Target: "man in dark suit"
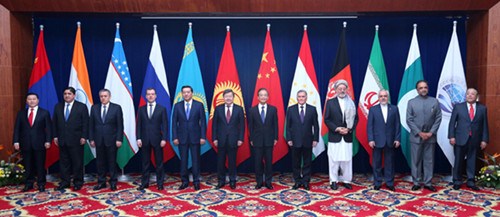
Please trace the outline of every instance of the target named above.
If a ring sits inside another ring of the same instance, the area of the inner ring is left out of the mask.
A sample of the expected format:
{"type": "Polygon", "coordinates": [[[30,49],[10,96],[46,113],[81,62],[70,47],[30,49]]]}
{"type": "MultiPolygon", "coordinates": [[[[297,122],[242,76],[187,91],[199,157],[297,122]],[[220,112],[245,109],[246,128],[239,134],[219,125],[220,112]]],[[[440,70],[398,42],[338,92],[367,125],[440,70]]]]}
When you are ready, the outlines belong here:
{"type": "Polygon", "coordinates": [[[400,124],[400,119],[398,107],[388,103],[389,94],[387,90],[379,90],[378,98],[380,103],[370,108],[367,123],[367,130],[369,145],[373,150],[373,156],[372,161],[374,180],[374,190],[380,190],[383,181],[382,170],[382,152],[384,156],[384,172],[386,185],[389,190],[395,191],[394,184],[394,156],[395,148],[399,148],[401,139],[400,124]]]}
{"type": "Polygon", "coordinates": [[[274,106],[267,104],[268,97],[268,91],[264,88],[258,89],[258,97],[259,103],[250,109],[248,117],[249,130],[251,146],[253,147],[254,153],[256,176],[256,184],[255,189],[261,189],[264,181],[266,188],[273,189],[272,183],[272,163],[273,149],[277,142],[278,138],[278,121],[277,110],[274,106]],[[264,160],[265,164],[264,169],[262,162],[264,160]],[[263,180],[263,174],[265,174],[265,180],[263,180]]]}
{"type": "Polygon", "coordinates": [[[448,137],[450,141],[450,144],[454,146],[454,150],[455,158],[453,170],[453,189],[458,190],[460,189],[462,182],[462,170],[464,157],[467,156],[466,164],[467,182],[466,184],[468,188],[476,191],[481,190],[474,183],[475,170],[476,154],[479,146],[482,150],[487,146],[489,139],[489,132],[487,110],[486,106],[476,102],[478,93],[476,89],[472,88],[469,88],[466,93],[466,102],[455,105],[453,109],[449,125],[448,137]]]}
{"type": "Polygon", "coordinates": [[[99,190],[106,187],[106,165],[109,171],[110,177],[109,181],[111,190],[113,191],[117,189],[116,185],[117,181],[117,167],[116,163],[117,155],[117,149],[121,147],[123,139],[123,113],[120,105],[110,102],[111,94],[108,89],[103,89],[99,91],[100,104],[93,105],[91,109],[89,125],[90,127],[89,134],[90,144],[92,147],[96,147],[98,179],[97,185],[92,189],[99,190]]]}
{"type": "Polygon", "coordinates": [[[28,93],[26,96],[26,102],[28,108],[20,110],[17,115],[14,130],[13,142],[15,150],[21,150],[23,158],[23,162],[25,169],[25,186],[22,191],[24,192],[33,189],[34,179],[36,173],[38,189],[41,193],[45,191],[46,176],[44,167],[46,156],[46,149],[50,148],[51,138],[51,124],[50,113],[46,110],[38,106],[39,102],[38,94],[34,93],[28,93]]]}
{"type": "Polygon", "coordinates": [[[76,90],[72,87],[66,87],[63,93],[64,102],[58,103],[55,107],[53,117],[54,140],[55,144],[59,146],[60,160],[60,167],[61,181],[56,189],[57,190],[62,190],[70,187],[71,177],[73,175],[73,188],[76,192],[81,189],[84,182],[83,177],[83,164],[84,146],[86,143],[88,136],[88,129],[89,113],[86,105],[75,100],[76,90]]]}
{"type": "Polygon", "coordinates": [[[149,187],[149,181],[151,158],[151,150],[153,150],[156,164],[157,186],[158,191],[164,189],[163,183],[164,181],[163,158],[163,149],[165,146],[168,139],[168,125],[166,108],[156,102],[157,95],[155,88],[147,88],[146,93],[147,105],[139,108],[137,122],[136,134],[138,147],[141,148],[142,170],[142,177],[141,184],[137,190],[143,190],[149,187]]]}
{"type": "Polygon", "coordinates": [[[233,103],[234,97],[234,92],[230,89],[226,89],[223,93],[224,103],[216,107],[214,112],[212,128],[212,136],[214,145],[217,147],[217,160],[218,182],[216,189],[224,188],[226,176],[225,168],[226,156],[228,160],[228,169],[231,189],[236,189],[236,160],[238,147],[242,145],[244,140],[245,125],[244,112],[242,107],[233,103]]]}
{"type": "Polygon", "coordinates": [[[188,173],[188,153],[191,152],[192,162],[193,185],[195,190],[200,190],[200,145],[204,145],[206,141],[206,118],[203,105],[202,103],[192,99],[193,91],[192,86],[183,86],[181,89],[183,98],[184,100],[175,104],[173,111],[172,124],[172,137],[174,145],[178,145],[179,147],[181,162],[181,170],[180,168],[182,184],[179,186],[179,190],[187,188],[189,184],[188,173]]]}
{"type": "Polygon", "coordinates": [[[286,140],[292,151],[292,158],[293,176],[295,183],[292,188],[295,190],[302,186],[303,186],[305,190],[310,190],[309,185],[311,173],[312,147],[316,147],[319,139],[319,132],[318,115],[315,107],[306,103],[307,101],[307,93],[304,89],[297,92],[297,102],[299,103],[289,107],[286,116],[286,140]]]}

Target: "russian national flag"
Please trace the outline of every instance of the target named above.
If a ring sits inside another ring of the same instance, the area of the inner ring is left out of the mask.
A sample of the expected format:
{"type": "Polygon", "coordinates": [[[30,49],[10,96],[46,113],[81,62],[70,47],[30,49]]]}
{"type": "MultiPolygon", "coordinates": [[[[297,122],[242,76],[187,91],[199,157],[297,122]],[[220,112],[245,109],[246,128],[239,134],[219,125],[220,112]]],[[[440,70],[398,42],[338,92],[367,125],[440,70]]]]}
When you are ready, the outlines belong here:
{"type": "MultiPolygon", "coordinates": [[[[49,111],[52,117],[53,110],[58,101],[54,83],[52,73],[46,52],[44,42],[44,38],[43,25],[40,26],[40,31],[32,72],[29,83],[29,88],[28,92],[36,93],[39,97],[39,107],[43,108],[49,111]]],[[[45,167],[46,169],[59,160],[59,150],[53,141],[51,146],[46,152],[46,156],[45,167]]]]}

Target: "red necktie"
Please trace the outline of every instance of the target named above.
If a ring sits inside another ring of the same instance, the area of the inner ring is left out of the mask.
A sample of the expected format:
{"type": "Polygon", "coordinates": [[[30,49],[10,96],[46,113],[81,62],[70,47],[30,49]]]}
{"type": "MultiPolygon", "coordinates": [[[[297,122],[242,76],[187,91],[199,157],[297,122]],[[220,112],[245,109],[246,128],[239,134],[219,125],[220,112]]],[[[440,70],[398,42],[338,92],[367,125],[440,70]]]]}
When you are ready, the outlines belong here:
{"type": "Polygon", "coordinates": [[[30,126],[33,126],[33,117],[34,113],[33,115],[34,111],[34,108],[31,108],[30,111],[29,115],[28,120],[30,124],[30,126]]]}
{"type": "MultiPolygon", "coordinates": [[[[473,104],[470,104],[469,115],[471,121],[471,123],[474,118],[474,109],[473,104]]],[[[472,131],[470,129],[469,134],[470,137],[472,135],[472,131]]]]}
{"type": "Polygon", "coordinates": [[[230,122],[231,114],[230,110],[230,106],[227,106],[226,120],[228,124],[230,122]]]}

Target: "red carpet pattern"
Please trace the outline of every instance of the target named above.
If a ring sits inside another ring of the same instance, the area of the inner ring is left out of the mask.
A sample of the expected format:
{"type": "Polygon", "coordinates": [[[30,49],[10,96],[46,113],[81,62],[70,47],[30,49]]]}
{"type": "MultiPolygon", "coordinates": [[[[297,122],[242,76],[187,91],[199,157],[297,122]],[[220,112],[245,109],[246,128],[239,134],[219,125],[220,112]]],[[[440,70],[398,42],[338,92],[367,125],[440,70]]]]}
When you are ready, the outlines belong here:
{"type": "Polygon", "coordinates": [[[239,174],[237,187],[234,191],[227,186],[217,191],[214,187],[217,183],[216,174],[204,174],[200,191],[195,191],[192,187],[179,191],[180,180],[178,176],[168,176],[164,191],[158,191],[155,184],[146,190],[140,191],[136,190],[140,176],[133,176],[133,182],[119,182],[118,190],[113,192],[108,189],[93,191],[94,182],[85,184],[82,190],[75,192],[70,189],[58,192],[53,189],[55,183],[48,183],[46,192],[40,193],[34,189],[26,193],[21,192],[22,186],[9,186],[0,188],[0,216],[88,216],[92,217],[131,216],[183,216],[187,217],[244,216],[276,216],[299,217],[332,216],[441,216],[449,217],[456,216],[500,216],[500,191],[492,189],[482,189],[479,193],[464,188],[455,192],[440,176],[436,176],[433,181],[438,191],[433,193],[427,190],[411,191],[412,183],[403,181],[401,176],[396,177],[396,193],[383,188],[379,191],[373,190],[372,182],[365,175],[355,174],[352,191],[341,187],[336,191],[329,189],[328,176],[324,174],[317,174],[312,177],[310,191],[290,189],[293,184],[291,174],[278,174],[274,176],[274,190],[265,189],[255,190],[254,176],[249,174],[239,174]]]}

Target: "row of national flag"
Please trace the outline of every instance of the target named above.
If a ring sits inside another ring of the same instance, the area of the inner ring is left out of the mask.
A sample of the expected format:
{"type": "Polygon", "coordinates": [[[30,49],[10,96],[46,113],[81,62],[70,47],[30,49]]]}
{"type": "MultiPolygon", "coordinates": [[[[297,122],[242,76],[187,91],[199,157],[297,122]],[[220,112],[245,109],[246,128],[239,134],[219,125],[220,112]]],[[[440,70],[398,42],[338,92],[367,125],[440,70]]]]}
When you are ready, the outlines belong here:
{"type": "MultiPolygon", "coordinates": [[[[176,89],[173,95],[173,104],[182,101],[181,86],[186,85],[193,86],[193,98],[203,103],[208,123],[208,144],[201,146],[201,155],[213,148],[217,152],[217,147],[211,145],[211,130],[213,114],[216,106],[224,103],[222,93],[226,89],[231,88],[235,94],[234,103],[245,108],[231,42],[230,30],[228,26],[211,105],[209,112],[201,71],[192,34],[192,25],[190,22],[176,89]]],[[[133,99],[132,82],[117,23],[113,49],[104,88],[109,89],[113,94],[113,102],[121,105],[124,115],[124,135],[123,144],[117,154],[117,164],[122,170],[139,149],[135,138],[136,117],[133,99]]],[[[366,131],[367,117],[370,108],[378,103],[378,91],[382,89],[390,90],[378,34],[378,26],[376,26],[373,43],[358,104],[359,122],[354,134],[353,156],[357,153],[360,145],[368,152],[371,164],[372,151],[368,144],[366,131]]],[[[319,117],[321,136],[317,146],[313,150],[313,160],[324,151],[329,132],[323,121],[323,115],[318,83],[307,32],[307,26],[304,26],[303,36],[292,84],[288,106],[296,104],[295,96],[299,90],[306,90],[308,94],[308,103],[316,107],[319,117]]],[[[454,22],[452,36],[439,82],[437,98],[440,102],[443,114],[450,114],[454,104],[464,101],[466,88],[464,72],[456,31],[456,22],[454,22]],[[457,95],[450,92],[450,84],[464,90],[457,95]],[[450,101],[450,96],[455,96],[450,101]]],[[[409,138],[409,129],[406,123],[406,106],[408,101],[416,96],[415,83],[424,78],[417,36],[417,27],[415,23],[407,61],[399,93],[398,104],[403,128],[402,137],[402,151],[409,166],[411,161],[409,138]]],[[[266,88],[270,94],[268,103],[277,107],[278,115],[279,131],[284,132],[285,109],[283,102],[281,85],[268,24],[260,66],[257,76],[252,107],[259,103],[255,93],[261,88],[266,88]]],[[[153,40],[140,99],[139,107],[146,105],[145,93],[147,88],[156,88],[157,102],[165,106],[169,115],[172,107],[166,73],[156,24],[153,33],[153,40]]],[[[29,92],[40,94],[40,107],[47,108],[51,112],[58,100],[47,55],[45,50],[43,26],[41,26],[32,73],[29,84],[29,92]]],[[[73,55],[68,86],[74,87],[77,91],[76,100],[86,104],[89,110],[93,103],[91,89],[81,37],[81,27],[78,21],[73,55]]],[[[347,80],[349,87],[348,94],[354,101],[353,85],[346,37],[347,27],[344,21],[335,61],[328,85],[325,103],[336,96],[333,86],[338,79],[347,80]]],[[[438,143],[452,166],[453,164],[453,151],[447,142],[446,128],[449,121],[444,115],[438,135],[438,143]]],[[[280,136],[273,153],[273,164],[284,157],[289,151],[283,136],[280,136]]],[[[250,157],[250,148],[247,129],[244,143],[237,151],[237,166],[250,157]]],[[[57,146],[53,145],[47,152],[46,168],[58,161],[59,151],[57,146]]],[[[178,147],[171,142],[164,149],[164,162],[179,154],[178,147]]],[[[95,149],[86,144],[84,151],[84,166],[96,157],[95,149]]]]}

